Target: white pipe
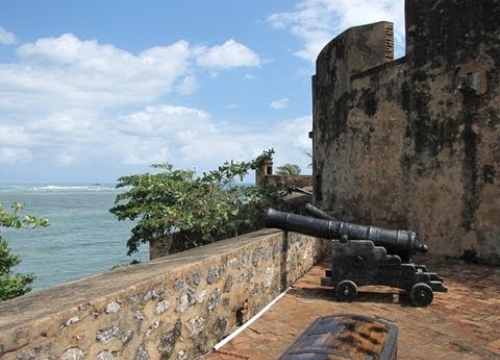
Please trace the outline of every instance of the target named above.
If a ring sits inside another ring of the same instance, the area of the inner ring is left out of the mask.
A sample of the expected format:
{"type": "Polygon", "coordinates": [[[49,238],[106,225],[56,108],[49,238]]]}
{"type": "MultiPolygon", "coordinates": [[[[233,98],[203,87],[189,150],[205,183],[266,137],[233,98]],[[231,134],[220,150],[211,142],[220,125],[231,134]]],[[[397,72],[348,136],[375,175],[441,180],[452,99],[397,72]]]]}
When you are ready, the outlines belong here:
{"type": "Polygon", "coordinates": [[[255,315],[236,330],[221,341],[218,344],[214,345],[213,350],[216,351],[226,344],[239,334],[259,318],[291,289],[292,288],[290,287],[280,294],[262,309],[255,315]]]}

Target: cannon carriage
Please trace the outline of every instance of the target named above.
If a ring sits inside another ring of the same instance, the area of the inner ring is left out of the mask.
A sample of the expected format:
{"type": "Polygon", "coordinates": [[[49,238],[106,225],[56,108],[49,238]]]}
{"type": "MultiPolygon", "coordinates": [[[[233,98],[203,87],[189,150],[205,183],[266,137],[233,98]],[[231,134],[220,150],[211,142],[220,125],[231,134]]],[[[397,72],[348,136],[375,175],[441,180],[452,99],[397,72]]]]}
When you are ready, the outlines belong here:
{"type": "Polygon", "coordinates": [[[325,276],[321,278],[321,286],[332,286],[339,301],[352,301],[356,298],[359,286],[372,285],[383,285],[401,289],[404,293],[408,293],[412,302],[415,306],[428,306],[433,300],[433,292],[447,292],[442,279],[435,273],[427,271],[425,265],[417,265],[410,262],[411,256],[419,252],[426,253],[428,250],[427,246],[419,242],[414,232],[402,230],[393,230],[344,222],[334,218],[308,204],[306,210],[319,218],[305,216],[282,212],[273,209],[269,209],[266,216],[266,226],[300,233],[321,238],[332,240],[332,267],[325,271],[325,276]]]}

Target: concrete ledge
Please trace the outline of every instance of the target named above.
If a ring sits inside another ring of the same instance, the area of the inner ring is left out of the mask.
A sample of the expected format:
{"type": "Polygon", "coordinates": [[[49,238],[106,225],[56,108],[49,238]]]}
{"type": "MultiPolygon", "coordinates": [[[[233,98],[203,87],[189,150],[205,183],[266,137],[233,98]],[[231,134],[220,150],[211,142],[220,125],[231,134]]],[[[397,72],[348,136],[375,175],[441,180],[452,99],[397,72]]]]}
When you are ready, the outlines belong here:
{"type": "Polygon", "coordinates": [[[0,303],[0,358],[5,359],[53,358],[70,359],[156,358],[175,356],[179,359],[193,358],[203,354],[237,327],[239,322],[243,322],[261,309],[282,291],[304,274],[315,264],[329,254],[328,242],[294,233],[286,234],[273,228],[260,231],[169,256],[146,263],[100,274],[0,303]]]}

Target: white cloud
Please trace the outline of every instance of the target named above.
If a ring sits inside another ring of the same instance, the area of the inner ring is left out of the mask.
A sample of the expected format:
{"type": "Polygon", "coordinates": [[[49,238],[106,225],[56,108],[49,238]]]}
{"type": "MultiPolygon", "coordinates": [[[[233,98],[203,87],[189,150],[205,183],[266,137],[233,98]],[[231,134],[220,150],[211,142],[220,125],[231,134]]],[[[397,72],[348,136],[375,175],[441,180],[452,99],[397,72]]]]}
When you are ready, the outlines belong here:
{"type": "Polygon", "coordinates": [[[188,75],[181,81],[177,88],[177,92],[178,92],[183,95],[188,95],[194,93],[199,87],[198,81],[197,80],[195,76],[189,75],[188,75]]]}
{"type": "Polygon", "coordinates": [[[19,146],[24,146],[29,144],[30,140],[29,136],[25,133],[25,129],[23,127],[14,125],[0,125],[0,146],[12,145],[19,146]]]}
{"type": "Polygon", "coordinates": [[[275,150],[275,154],[273,158],[274,166],[276,168],[286,163],[297,164],[301,169],[303,174],[307,174],[311,172],[309,166],[311,159],[304,153],[312,151],[312,141],[309,137],[309,133],[312,129],[312,118],[309,114],[308,116],[303,116],[293,119],[286,119],[282,121],[274,128],[275,142],[273,146],[275,150]]]}
{"type": "Polygon", "coordinates": [[[0,44],[9,45],[14,44],[16,41],[15,35],[4,28],[0,26],[0,44]]]}
{"type": "Polygon", "coordinates": [[[209,114],[201,110],[179,106],[160,105],[147,107],[142,111],[132,113],[120,118],[115,129],[120,133],[113,135],[120,138],[119,144],[120,152],[125,155],[123,162],[127,164],[142,164],[146,165],[159,162],[167,162],[189,166],[214,157],[214,150],[219,148],[217,139],[220,135],[220,130],[209,114]]]}
{"type": "Polygon", "coordinates": [[[18,91],[32,95],[33,105],[37,105],[36,101],[53,105],[52,109],[59,108],[61,104],[89,109],[110,108],[152,101],[162,94],[173,91],[176,83],[181,82],[190,66],[192,52],[188,43],[181,41],[169,46],[151,48],[135,55],[110,45],[102,45],[94,40],[80,40],[71,34],[65,34],[57,38],[45,38],[19,47],[17,53],[21,61],[14,65],[0,65],[0,88],[6,87],[12,91],[18,91]],[[59,102],[49,101],[51,96],[58,96],[59,102]]]}
{"type": "Polygon", "coordinates": [[[312,145],[312,141],[309,137],[309,133],[312,129],[312,116],[303,116],[301,117],[284,121],[279,125],[280,132],[284,140],[283,145],[290,149],[299,150],[307,150],[311,149],[312,145]],[[292,143],[289,139],[293,139],[292,143]]]}
{"type": "Polygon", "coordinates": [[[260,58],[256,53],[247,47],[231,39],[223,44],[209,48],[201,46],[196,50],[197,56],[198,54],[197,62],[199,66],[214,69],[225,69],[243,66],[252,67],[256,67],[260,66],[260,58]]]}
{"type": "Polygon", "coordinates": [[[32,153],[29,149],[21,147],[0,147],[0,163],[6,164],[10,164],[25,163],[31,161],[33,157],[32,153]]]}
{"type": "Polygon", "coordinates": [[[284,108],[288,106],[289,100],[288,98],[282,98],[272,101],[269,105],[270,107],[274,109],[280,109],[284,108]]]}
{"type": "Polygon", "coordinates": [[[285,29],[289,31],[302,42],[302,47],[294,53],[303,59],[313,62],[323,47],[336,36],[350,27],[381,21],[390,21],[395,23],[395,36],[396,46],[400,48],[404,46],[404,0],[399,0],[301,0],[293,11],[275,13],[268,17],[268,22],[277,29],[285,29]]]}
{"type": "Polygon", "coordinates": [[[157,136],[168,136],[187,127],[197,127],[207,125],[210,115],[203,111],[196,109],[179,106],[161,105],[156,106],[147,106],[144,110],[123,116],[118,118],[118,122],[115,129],[131,134],[157,136]]]}
{"type": "Polygon", "coordinates": [[[141,143],[137,148],[133,149],[130,153],[126,154],[125,158],[123,159],[123,163],[129,165],[145,165],[158,164],[170,161],[171,163],[171,157],[170,152],[166,146],[158,148],[152,147],[156,144],[145,143],[141,143]]]}
{"type": "Polygon", "coordinates": [[[108,118],[104,115],[73,111],[65,114],[57,113],[46,118],[34,121],[27,127],[17,129],[17,137],[22,139],[28,146],[20,147],[4,145],[0,152],[0,162],[12,164],[31,161],[36,153],[38,163],[43,160],[49,168],[52,162],[56,167],[69,169],[103,161],[108,166],[142,166],[145,170],[150,164],[168,162],[179,168],[192,168],[197,165],[199,171],[212,170],[227,160],[233,159],[237,161],[250,160],[257,156],[264,150],[272,147],[276,149],[275,164],[298,163],[305,170],[309,160],[303,155],[304,150],[310,149],[310,140],[307,135],[311,128],[311,117],[307,116],[294,119],[287,119],[266,125],[264,132],[261,124],[249,123],[243,124],[235,121],[215,119],[207,112],[194,108],[166,105],[145,106],[141,111],[125,113],[118,117],[108,118]]]}
{"type": "Polygon", "coordinates": [[[70,165],[75,159],[75,157],[65,152],[62,153],[58,155],[58,165],[61,167],[65,167],[70,165]]]}
{"type": "Polygon", "coordinates": [[[33,108],[38,114],[42,111],[48,113],[59,110],[61,106],[99,110],[142,104],[155,101],[164,94],[175,92],[182,94],[191,94],[199,88],[195,73],[204,70],[221,70],[239,67],[259,66],[259,56],[247,47],[233,40],[211,47],[190,44],[185,41],[180,41],[168,46],[158,46],[147,49],[137,54],[133,54],[111,45],[101,44],[95,40],[81,40],[72,34],[64,34],[58,37],[43,38],[31,43],[22,44],[16,51],[20,62],[9,64],[0,64],[0,89],[2,93],[0,100],[0,111],[26,111],[33,108]],[[23,94],[23,102],[18,101],[19,94],[23,94]]]}
{"type": "Polygon", "coordinates": [[[302,157],[301,147],[308,146],[307,135],[311,120],[297,120],[301,126],[294,120],[280,122],[275,128],[271,123],[264,127],[247,122],[243,125],[236,119],[222,120],[199,108],[173,105],[168,95],[175,92],[188,95],[202,85],[197,80],[210,78],[204,75],[225,71],[235,67],[255,67],[261,64],[259,56],[247,47],[232,40],[212,47],[192,45],[184,41],[179,41],[169,46],[158,46],[133,54],[111,45],[104,45],[95,40],[81,40],[69,33],[58,37],[40,39],[32,43],[20,45],[17,50],[18,62],[0,64],[0,111],[2,118],[0,129],[0,162],[7,164],[42,164],[47,173],[85,171],[98,163],[100,168],[127,169],[131,166],[146,166],[152,163],[169,162],[180,168],[191,168],[196,164],[201,171],[214,169],[226,160],[251,160],[264,150],[272,147],[289,162],[295,162],[293,156],[302,157]],[[293,143],[283,136],[284,131],[292,137],[293,143]],[[297,134],[304,127],[308,130],[303,134],[297,134]]]}
{"type": "Polygon", "coordinates": [[[156,163],[169,162],[180,168],[191,168],[196,165],[199,171],[212,170],[227,160],[233,159],[237,161],[250,160],[259,155],[263,150],[274,147],[276,151],[276,164],[288,163],[299,163],[304,170],[310,161],[303,153],[311,148],[311,140],[307,137],[312,125],[311,115],[293,119],[285,119],[275,124],[266,127],[266,131],[262,131],[262,126],[213,119],[211,115],[198,109],[161,105],[163,106],[148,107],[141,111],[125,115],[114,128],[116,132],[107,136],[109,142],[113,144],[113,150],[122,163],[145,165],[156,163]]]}

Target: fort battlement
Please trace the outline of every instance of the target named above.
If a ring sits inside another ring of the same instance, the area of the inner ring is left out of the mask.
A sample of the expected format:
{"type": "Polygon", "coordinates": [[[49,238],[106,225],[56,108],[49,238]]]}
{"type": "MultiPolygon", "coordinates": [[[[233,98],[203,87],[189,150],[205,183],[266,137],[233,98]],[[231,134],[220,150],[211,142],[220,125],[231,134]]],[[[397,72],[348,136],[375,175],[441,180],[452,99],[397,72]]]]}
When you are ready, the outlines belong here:
{"type": "Polygon", "coordinates": [[[455,257],[471,253],[479,261],[500,264],[500,134],[500,24],[500,2],[496,0],[478,1],[461,1],[407,0],[405,4],[406,55],[395,61],[391,56],[393,43],[392,24],[383,22],[355,27],[347,30],[327,44],[317,57],[316,73],[313,77],[313,177],[315,204],[322,209],[335,212],[340,219],[347,213],[355,222],[398,228],[413,229],[438,254],[455,257]]]}

